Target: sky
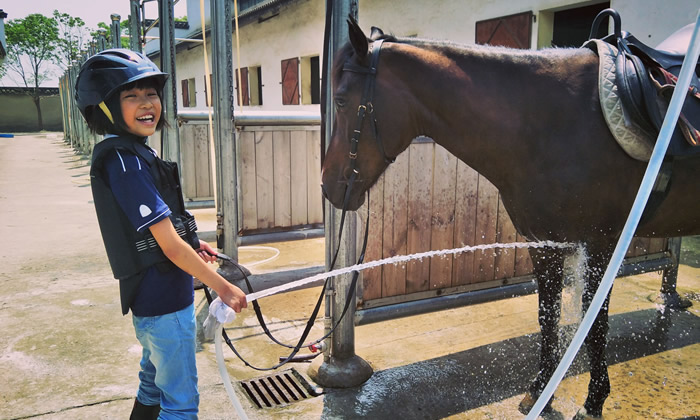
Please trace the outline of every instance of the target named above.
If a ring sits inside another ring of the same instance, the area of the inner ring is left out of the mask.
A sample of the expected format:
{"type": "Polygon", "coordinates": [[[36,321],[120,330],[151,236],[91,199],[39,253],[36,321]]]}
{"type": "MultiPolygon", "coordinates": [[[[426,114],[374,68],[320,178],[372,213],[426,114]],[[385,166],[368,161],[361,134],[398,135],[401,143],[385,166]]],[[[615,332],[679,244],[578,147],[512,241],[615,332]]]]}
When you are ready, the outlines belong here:
{"type": "MultiPolygon", "coordinates": [[[[85,21],[87,27],[94,30],[99,22],[105,22],[108,26],[110,22],[110,14],[115,13],[120,15],[123,21],[130,15],[130,0],[124,0],[11,0],[0,0],[0,7],[8,16],[5,21],[22,18],[34,13],[40,13],[48,17],[52,16],[54,10],[74,16],[79,17],[85,21]]],[[[157,1],[146,2],[146,18],[157,18],[157,1]]],[[[175,6],[174,17],[186,16],[186,0],[180,0],[175,6]]],[[[56,77],[41,85],[47,87],[58,87],[58,78],[56,77]]],[[[0,79],[0,86],[12,86],[16,85],[7,77],[0,79]]]]}

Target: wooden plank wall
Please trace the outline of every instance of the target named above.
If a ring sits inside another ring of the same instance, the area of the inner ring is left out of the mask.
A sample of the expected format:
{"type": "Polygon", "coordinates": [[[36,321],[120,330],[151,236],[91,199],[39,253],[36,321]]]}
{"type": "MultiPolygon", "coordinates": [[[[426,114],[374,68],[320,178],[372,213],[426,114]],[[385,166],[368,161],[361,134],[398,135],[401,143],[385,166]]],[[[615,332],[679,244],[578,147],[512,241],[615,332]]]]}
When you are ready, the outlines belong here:
{"type": "Polygon", "coordinates": [[[295,128],[287,127],[245,127],[238,133],[238,140],[240,156],[239,165],[239,183],[241,199],[239,207],[241,212],[240,225],[243,234],[307,226],[320,226],[323,222],[322,197],[320,187],[320,132],[318,127],[295,128]]]}
{"type": "MultiPolygon", "coordinates": [[[[518,235],[504,207],[497,190],[490,182],[431,140],[420,138],[412,143],[385,172],[370,192],[370,230],[365,262],[400,255],[480,244],[524,242],[524,238],[518,235]]],[[[480,251],[414,261],[396,265],[388,264],[363,272],[358,304],[361,309],[446,294],[499,286],[503,284],[526,280],[532,272],[532,264],[527,249],[480,251]]],[[[626,256],[633,257],[662,252],[666,246],[666,239],[635,238],[626,256]]],[[[357,213],[363,220],[367,213],[366,204],[357,213]]]]}
{"type": "Polygon", "coordinates": [[[213,200],[214,196],[213,185],[211,178],[211,159],[208,134],[208,125],[204,124],[183,124],[180,128],[181,160],[182,164],[181,175],[183,182],[183,192],[186,201],[209,200],[213,200]]]}
{"type": "MultiPolygon", "coordinates": [[[[237,134],[238,149],[239,221],[240,234],[286,230],[309,226],[321,226],[323,222],[323,212],[320,185],[320,127],[246,127],[241,128],[237,134]]],[[[211,174],[207,124],[191,122],[180,126],[183,190],[186,200],[192,201],[213,199],[214,194],[211,174]]]]}

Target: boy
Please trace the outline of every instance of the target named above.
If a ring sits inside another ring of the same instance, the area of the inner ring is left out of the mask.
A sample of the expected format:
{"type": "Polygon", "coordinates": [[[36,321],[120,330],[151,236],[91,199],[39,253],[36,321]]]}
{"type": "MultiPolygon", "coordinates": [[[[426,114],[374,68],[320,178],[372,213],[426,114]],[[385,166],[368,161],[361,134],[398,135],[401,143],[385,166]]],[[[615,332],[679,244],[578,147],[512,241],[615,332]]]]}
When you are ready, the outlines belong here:
{"type": "Polygon", "coordinates": [[[76,102],[90,129],[106,138],[93,149],[91,172],[91,185],[98,220],[112,270],[119,283],[123,315],[131,309],[136,336],[143,347],[139,389],[130,419],[197,419],[199,398],[195,357],[195,331],[193,275],[217,292],[223,301],[237,312],[247,306],[244,293],[207,267],[206,263],[215,261],[216,252],[205,242],[200,242],[196,236],[194,218],[185,210],[176,165],[162,160],[146,144],[146,139],[164,124],[161,102],[162,89],[168,75],[161,72],[145,55],[124,49],[113,49],[101,52],[92,57],[82,66],[76,82],[76,102]]]}

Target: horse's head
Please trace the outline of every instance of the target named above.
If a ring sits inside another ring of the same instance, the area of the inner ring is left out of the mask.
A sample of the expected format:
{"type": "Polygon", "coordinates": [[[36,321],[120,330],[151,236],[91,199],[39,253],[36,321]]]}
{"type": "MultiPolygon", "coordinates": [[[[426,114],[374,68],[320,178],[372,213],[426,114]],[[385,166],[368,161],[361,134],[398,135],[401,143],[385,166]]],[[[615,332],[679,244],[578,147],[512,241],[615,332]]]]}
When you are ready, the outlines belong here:
{"type": "Polygon", "coordinates": [[[399,151],[387,143],[387,139],[397,133],[389,128],[389,121],[393,119],[388,106],[390,89],[386,89],[386,78],[379,63],[379,53],[385,36],[380,29],[373,28],[371,37],[367,38],[356,22],[351,18],[348,22],[350,42],[338,52],[334,60],[332,79],[333,96],[335,111],[332,134],[322,168],[322,188],[324,196],[337,208],[343,208],[347,187],[351,186],[347,204],[347,210],[355,210],[361,206],[364,201],[364,193],[374,184],[399,151]]]}

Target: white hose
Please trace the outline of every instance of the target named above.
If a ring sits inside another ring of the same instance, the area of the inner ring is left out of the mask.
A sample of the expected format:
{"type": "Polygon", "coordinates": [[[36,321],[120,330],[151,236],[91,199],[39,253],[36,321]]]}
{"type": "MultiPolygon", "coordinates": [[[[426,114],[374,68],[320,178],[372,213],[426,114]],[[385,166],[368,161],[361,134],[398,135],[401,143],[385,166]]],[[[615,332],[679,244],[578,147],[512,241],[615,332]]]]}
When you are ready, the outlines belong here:
{"type": "Polygon", "coordinates": [[[208,316],[203,324],[205,338],[211,339],[211,334],[214,334],[216,358],[220,374],[225,388],[231,402],[235,409],[239,419],[244,420],[248,419],[239,400],[236,395],[229,377],[222,351],[222,343],[223,325],[233,321],[236,317],[234,310],[222,302],[219,296],[209,304],[208,316]]]}
{"type": "Polygon", "coordinates": [[[540,413],[553,394],[579,350],[608,294],[634,234],[657,176],[672,134],[679,116],[700,52],[700,41],[698,37],[700,26],[700,10],[699,10],[690,44],[685,58],[663,123],[654,149],[632,208],[600,285],[577,331],[560,363],[533,407],[527,416],[525,420],[534,420],[540,413]]]}
{"type": "Polygon", "coordinates": [[[234,391],[225,363],[222,350],[222,340],[223,324],[218,324],[215,337],[215,347],[217,363],[224,385],[230,400],[235,409],[239,419],[243,420],[247,420],[248,418],[241,404],[234,391]]]}
{"type": "Polygon", "coordinates": [[[242,246],[237,249],[242,250],[256,250],[271,251],[275,254],[268,258],[263,260],[245,264],[245,267],[251,267],[262,264],[272,261],[277,258],[280,254],[279,249],[273,247],[265,246],[242,246]]]}

